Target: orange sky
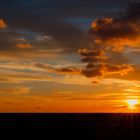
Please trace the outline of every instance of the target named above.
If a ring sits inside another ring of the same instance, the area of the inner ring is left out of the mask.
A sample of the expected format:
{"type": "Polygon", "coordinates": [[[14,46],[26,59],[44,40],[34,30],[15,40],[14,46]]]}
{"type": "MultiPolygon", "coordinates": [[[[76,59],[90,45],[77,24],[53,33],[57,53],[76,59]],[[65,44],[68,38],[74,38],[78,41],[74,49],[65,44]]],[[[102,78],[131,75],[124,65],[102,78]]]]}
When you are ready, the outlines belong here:
{"type": "Polygon", "coordinates": [[[0,16],[0,112],[84,112],[140,112],[140,26],[140,3],[136,2],[129,4],[127,0],[123,2],[120,0],[115,1],[111,3],[107,0],[108,5],[102,5],[96,1],[96,2],[81,0],[70,2],[61,2],[48,0],[36,1],[26,1],[17,0],[12,5],[6,0],[0,5],[1,18],[0,16]],[[123,12],[122,16],[119,14],[123,12]]]}

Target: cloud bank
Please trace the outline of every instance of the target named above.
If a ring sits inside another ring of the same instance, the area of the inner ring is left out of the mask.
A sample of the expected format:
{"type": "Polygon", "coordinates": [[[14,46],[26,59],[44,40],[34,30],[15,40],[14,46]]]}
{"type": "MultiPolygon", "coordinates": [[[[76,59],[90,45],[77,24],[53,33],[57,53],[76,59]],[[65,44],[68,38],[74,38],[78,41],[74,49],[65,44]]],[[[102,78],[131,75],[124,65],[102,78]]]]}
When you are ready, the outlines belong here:
{"type": "Polygon", "coordinates": [[[124,75],[134,70],[134,69],[131,65],[127,64],[117,65],[113,64],[113,65],[109,63],[110,58],[111,59],[109,54],[116,52],[117,53],[123,54],[126,49],[131,48],[135,48],[139,49],[140,47],[140,14],[139,16],[140,8],[140,3],[130,3],[126,9],[120,14],[122,15],[115,18],[109,18],[107,17],[95,19],[91,25],[89,33],[91,34],[91,42],[92,46],[91,49],[83,49],[79,51],[79,53],[82,57],[82,62],[87,63],[86,67],[82,70],[82,74],[83,74],[88,77],[104,77],[111,74],[117,74],[124,75]]]}

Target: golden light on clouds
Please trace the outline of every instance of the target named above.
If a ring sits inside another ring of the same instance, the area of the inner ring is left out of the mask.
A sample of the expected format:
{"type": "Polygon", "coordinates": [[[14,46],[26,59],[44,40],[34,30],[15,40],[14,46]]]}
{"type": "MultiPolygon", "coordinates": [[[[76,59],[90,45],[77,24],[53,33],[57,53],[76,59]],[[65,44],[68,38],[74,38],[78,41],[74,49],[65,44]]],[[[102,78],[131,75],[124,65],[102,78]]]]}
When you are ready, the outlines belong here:
{"type": "Polygon", "coordinates": [[[4,20],[2,19],[0,19],[0,29],[3,29],[7,27],[7,26],[4,20]]]}
{"type": "MultiPolygon", "coordinates": [[[[26,111],[33,112],[31,111],[54,112],[102,112],[118,112],[139,112],[140,106],[140,24],[140,3],[132,4],[127,8],[121,11],[123,15],[117,14],[117,6],[111,15],[109,15],[108,8],[103,10],[103,14],[101,14],[102,10],[96,10],[96,1],[89,5],[94,7],[81,10],[80,4],[75,10],[76,10],[80,7],[79,11],[63,11],[52,9],[57,6],[49,7],[53,11],[45,10],[40,9],[36,9],[37,2],[30,3],[31,9],[25,12],[25,9],[29,9],[28,4],[15,1],[15,5],[8,3],[2,4],[0,9],[5,11],[1,11],[0,24],[0,112],[12,111],[16,112],[26,111]],[[94,19],[92,22],[93,14],[87,15],[83,15],[86,9],[87,14],[94,12],[93,8],[95,11],[94,19]],[[81,14],[79,15],[69,15],[67,12],[81,14]],[[61,14],[66,12],[67,13],[61,16],[61,14]]],[[[45,6],[49,5],[48,0],[37,4],[45,6]]],[[[60,7],[60,9],[67,9],[67,8],[60,7]]],[[[84,3],[78,1],[78,4],[84,3]]]]}
{"type": "Polygon", "coordinates": [[[26,43],[19,43],[21,44],[16,44],[16,48],[23,49],[30,49],[34,47],[30,44],[26,43]]]}

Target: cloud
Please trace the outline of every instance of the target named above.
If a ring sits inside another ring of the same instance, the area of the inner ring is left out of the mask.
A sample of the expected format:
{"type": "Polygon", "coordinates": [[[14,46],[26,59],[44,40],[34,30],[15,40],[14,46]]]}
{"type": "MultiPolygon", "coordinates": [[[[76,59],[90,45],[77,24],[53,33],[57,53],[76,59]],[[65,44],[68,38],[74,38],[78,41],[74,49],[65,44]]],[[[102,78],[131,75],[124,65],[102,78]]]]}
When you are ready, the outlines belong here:
{"type": "Polygon", "coordinates": [[[74,75],[80,74],[80,68],[77,68],[73,66],[66,66],[68,67],[60,66],[61,65],[57,66],[55,64],[55,66],[48,64],[47,64],[36,62],[27,63],[23,62],[9,62],[5,63],[0,63],[0,68],[2,72],[2,69],[5,70],[9,69],[8,70],[20,71],[18,72],[22,71],[29,70],[33,72],[40,72],[53,73],[67,75],[72,74],[76,74],[74,75]]]}
{"type": "Polygon", "coordinates": [[[49,64],[36,63],[32,64],[37,68],[39,68],[43,70],[46,70],[47,72],[59,74],[68,75],[77,75],[81,73],[80,69],[72,66],[66,67],[62,66],[64,67],[60,66],[62,67],[54,67],[49,65],[49,64]]]}
{"type": "Polygon", "coordinates": [[[130,3],[124,12],[121,13],[122,15],[118,17],[114,18],[100,18],[95,20],[92,24],[90,30],[90,32],[93,36],[95,45],[103,45],[105,49],[111,48],[113,51],[121,51],[126,48],[128,47],[135,48],[139,48],[140,46],[140,34],[139,36],[140,30],[140,26],[139,22],[140,18],[139,14],[140,10],[140,3],[130,3]]]}
{"type": "Polygon", "coordinates": [[[13,62],[9,63],[1,63],[0,66],[0,83],[17,83],[34,82],[40,82],[38,81],[47,82],[60,82],[60,80],[63,81],[63,78],[68,75],[75,76],[80,76],[81,72],[80,69],[73,67],[53,66],[48,64],[38,63],[30,62],[32,63],[19,62],[21,63],[14,62],[16,63],[13,62]],[[52,75],[56,74],[55,75],[55,76],[52,75]],[[61,77],[60,79],[58,78],[61,77]]]}
{"type": "Polygon", "coordinates": [[[24,43],[19,43],[21,44],[16,44],[16,48],[22,49],[25,50],[23,49],[27,50],[25,49],[30,49],[34,47],[30,44],[25,43],[27,44],[24,43]]]}
{"type": "Polygon", "coordinates": [[[95,62],[95,63],[98,62],[103,62],[107,60],[107,57],[105,55],[104,51],[103,51],[100,49],[89,50],[85,49],[82,50],[81,48],[79,51],[79,53],[82,57],[82,62],[88,63],[86,62],[92,62],[90,63],[95,62]]]}
{"type": "MultiPolygon", "coordinates": [[[[34,46],[34,47],[39,46],[39,48],[43,47],[45,49],[47,48],[48,50],[61,48],[59,49],[61,49],[66,53],[76,52],[78,48],[83,48],[88,45],[89,41],[87,32],[82,30],[79,25],[84,24],[85,28],[89,23],[87,22],[90,22],[91,18],[94,18],[98,16],[105,16],[105,15],[114,13],[116,8],[116,5],[123,5],[127,3],[128,1],[127,0],[121,1],[121,0],[113,2],[111,8],[110,7],[111,0],[106,0],[108,1],[103,7],[99,4],[103,2],[103,0],[98,0],[94,1],[88,0],[86,2],[83,0],[78,0],[74,3],[62,1],[59,4],[59,2],[55,0],[54,5],[50,0],[46,1],[43,0],[39,2],[37,1],[33,1],[32,3],[28,4],[24,1],[18,0],[20,1],[15,1],[12,6],[7,2],[1,2],[4,3],[0,6],[1,12],[5,14],[8,21],[9,26],[12,30],[10,32],[16,31],[20,34],[19,36],[25,37],[32,41],[34,46]],[[75,20],[79,20],[79,24],[77,24],[75,20]],[[45,10],[49,8],[51,10],[45,10]],[[38,20],[35,19],[40,19],[38,20]],[[68,21],[70,20],[71,22],[68,21]],[[35,24],[32,23],[37,23],[35,24]]],[[[15,36],[15,33],[10,33],[9,36],[10,40],[6,37],[5,36],[6,40],[1,42],[3,42],[1,46],[0,45],[0,50],[2,49],[6,49],[10,51],[11,51],[11,48],[15,47],[15,45],[11,40],[11,38],[15,36]]]]}
{"type": "MultiPolygon", "coordinates": [[[[7,50],[11,55],[11,50],[15,51],[12,52],[13,56],[28,58],[25,54],[22,55],[14,49],[22,50],[19,48],[30,48],[29,45],[25,47],[25,45],[21,45],[16,49],[15,45],[20,43],[15,42],[14,37],[25,38],[29,40],[29,44],[39,51],[44,50],[42,51],[50,50],[61,49],[63,53],[71,53],[76,52],[78,48],[83,48],[88,45],[89,41],[87,31],[80,28],[79,24],[87,24],[87,22],[90,22],[88,18],[92,18],[98,15],[102,15],[105,13],[111,13],[113,9],[109,9],[107,4],[104,8],[100,8],[100,4],[97,0],[96,3],[90,0],[86,1],[82,0],[79,0],[73,3],[63,1],[59,3],[55,0],[54,6],[51,1],[45,1],[43,0],[39,2],[34,0],[29,6],[26,2],[20,0],[14,2],[12,6],[7,2],[3,1],[0,6],[1,12],[5,15],[9,25],[9,33],[1,33],[0,38],[1,45],[0,47],[0,51],[7,50]],[[81,23],[77,24],[75,21],[76,18],[81,23]],[[49,8],[49,11],[45,10],[49,8]],[[69,20],[72,21],[73,22],[69,22],[69,20]]],[[[31,54],[30,56],[36,56],[38,57],[42,55],[38,54],[31,54]]],[[[122,3],[117,1],[113,3],[116,7],[116,3],[120,4],[122,3]]],[[[7,52],[3,55],[5,56],[9,53],[7,52]]],[[[107,1],[110,3],[110,0],[107,1]]],[[[21,49],[24,50],[26,49],[21,49]]]]}
{"type": "Polygon", "coordinates": [[[52,66],[48,64],[38,63],[34,63],[31,65],[35,68],[42,69],[40,70],[47,71],[49,73],[61,74],[66,75],[72,74],[76,74],[80,73],[80,70],[78,68],[70,67],[58,66],[60,67],[54,66],[52,66]]]}
{"type": "MultiPolygon", "coordinates": [[[[24,83],[28,81],[29,82],[45,81],[50,81],[51,79],[50,75],[49,77],[48,74],[46,72],[38,73],[40,72],[36,70],[36,71],[33,70],[32,72],[29,67],[29,69],[26,68],[27,69],[22,69],[22,71],[19,67],[19,69],[17,68],[13,69],[15,68],[9,68],[9,69],[7,68],[3,69],[5,68],[1,68],[0,71],[0,83],[24,83]]],[[[25,68],[24,66],[22,67],[25,68]]]]}
{"type": "Polygon", "coordinates": [[[128,64],[127,65],[125,64],[119,65],[111,64],[107,61],[110,59],[106,54],[106,51],[101,48],[102,47],[96,48],[96,47],[91,50],[83,49],[85,50],[79,50],[79,53],[82,57],[82,62],[86,63],[85,69],[84,67],[81,71],[81,73],[87,77],[91,78],[92,77],[97,77],[95,78],[99,77],[102,78],[108,76],[106,75],[118,74],[123,75],[127,74],[132,71],[134,70],[132,66],[128,64]]]}
{"type": "Polygon", "coordinates": [[[4,87],[5,88],[0,88],[0,94],[10,94],[8,93],[13,94],[26,94],[30,92],[30,88],[28,87],[21,86],[17,87],[6,87],[8,88],[4,87]]]}
{"type": "Polygon", "coordinates": [[[8,26],[7,25],[3,19],[0,19],[0,29],[4,29],[8,26]]]}
{"type": "MultiPolygon", "coordinates": [[[[45,13],[43,16],[39,11],[32,15],[28,13],[31,11],[28,11],[23,18],[23,20],[15,20],[10,21],[11,25],[15,31],[11,30],[7,33],[1,33],[0,40],[1,44],[0,49],[0,53],[1,57],[7,56],[11,57],[22,58],[22,57],[27,58],[33,58],[38,59],[39,56],[44,58],[51,54],[51,49],[55,50],[60,48],[64,48],[64,51],[69,50],[74,50],[80,47],[82,48],[89,43],[86,35],[86,43],[83,43],[83,37],[85,40],[85,35],[83,31],[73,23],[72,24],[52,14],[52,18],[45,13]],[[36,21],[36,17],[40,17],[38,21],[36,21]],[[18,38],[22,38],[19,43],[16,41],[19,41],[18,38]],[[27,38],[31,43],[31,44],[26,41],[27,38]],[[32,24],[35,20],[37,24],[32,24]],[[29,51],[20,51],[27,49],[29,51]],[[51,41],[49,45],[47,41],[51,41]],[[25,22],[21,22],[24,20],[25,18],[25,22]],[[15,36],[15,38],[12,37],[15,36]]],[[[82,62],[87,65],[82,69],[78,67],[66,67],[68,66],[59,67],[49,66],[46,64],[37,63],[31,66],[35,70],[40,69],[47,72],[63,75],[71,75],[82,74],[88,77],[97,77],[102,78],[110,75],[121,74],[119,75],[129,74],[127,73],[134,70],[131,65],[123,63],[121,64],[114,64],[110,62],[112,51],[117,51],[122,52],[124,48],[131,47],[125,42],[130,43],[127,41],[116,41],[111,44],[108,44],[112,38],[124,40],[124,38],[130,40],[137,37],[139,30],[138,19],[138,15],[134,19],[130,18],[131,12],[135,10],[130,6],[125,13],[125,15],[120,17],[114,18],[104,18],[96,19],[93,23],[90,28],[90,33],[92,37],[92,49],[80,49],[79,53],[82,57],[82,62]],[[121,43],[121,45],[115,45],[115,43],[121,43]],[[130,35],[127,37],[128,33],[130,35]]],[[[16,19],[23,17],[19,15],[24,15],[22,9],[17,15],[12,12],[14,20],[16,15],[16,19]]],[[[138,47],[133,41],[133,47],[138,47]]],[[[138,11],[138,7],[136,11],[138,11]]],[[[58,54],[58,52],[55,53],[58,54]]]]}
{"type": "Polygon", "coordinates": [[[114,74],[118,73],[123,76],[123,75],[127,75],[129,71],[130,72],[134,70],[132,66],[128,65],[124,65],[126,64],[122,65],[106,65],[106,67],[108,74],[114,74]]]}
{"type": "MultiPolygon", "coordinates": [[[[128,72],[133,71],[133,68],[131,66],[127,65],[108,65],[102,64],[98,65],[90,64],[85,68],[73,66],[68,66],[58,65],[53,66],[53,65],[36,62],[28,63],[23,62],[25,63],[19,62],[21,63],[13,62],[11,63],[1,63],[0,66],[0,70],[1,74],[0,77],[0,82],[6,83],[7,82],[21,83],[27,81],[31,82],[34,81],[49,81],[60,82],[59,78],[57,76],[61,77],[61,80],[64,81],[66,75],[67,76],[74,76],[72,77],[66,78],[67,80],[65,81],[69,81],[72,82],[68,79],[73,78],[76,82],[76,79],[80,78],[81,80],[80,76],[82,77],[86,76],[83,82],[87,81],[89,77],[98,78],[96,79],[90,79],[88,80],[94,83],[98,83],[100,79],[105,77],[107,76],[114,75],[114,77],[118,74],[122,75],[124,79],[128,79],[130,78],[125,76],[128,72]],[[58,75],[56,76],[52,76],[52,74],[58,75]],[[86,77],[88,77],[87,79],[86,81],[86,77]],[[76,76],[78,77],[73,77],[76,76]]],[[[138,79],[136,80],[140,80],[138,77],[134,77],[133,75],[133,80],[138,79]]]]}
{"type": "Polygon", "coordinates": [[[68,74],[66,75],[73,74],[75,75],[78,74],[76,75],[80,74],[80,70],[77,68],[72,68],[68,67],[66,68],[61,68],[55,69],[56,72],[60,74],[68,74]]]}
{"type": "Polygon", "coordinates": [[[53,2],[45,1],[38,2],[36,1],[32,2],[30,9],[31,10],[26,10],[28,9],[28,5],[23,3],[25,2],[21,1],[15,1],[12,6],[8,4],[10,3],[3,2],[3,4],[0,8],[2,13],[5,13],[7,19],[12,30],[16,31],[33,42],[33,44],[37,44],[39,47],[41,46],[46,49],[50,50],[56,48],[56,49],[60,48],[64,49],[65,54],[67,52],[71,52],[69,53],[76,51],[77,49],[78,48],[83,47],[88,44],[87,37],[83,31],[76,25],[72,23],[70,23],[65,20],[65,18],[69,17],[66,15],[62,19],[62,14],[58,15],[58,11],[62,12],[59,9],[68,5],[67,4],[66,2],[62,2],[66,5],[62,5],[56,1],[58,9],[57,7],[51,4],[53,2]],[[50,8],[50,11],[47,11],[48,8],[50,8]],[[7,5],[9,5],[9,8],[7,8],[7,5]],[[38,8],[35,7],[37,6],[38,8]],[[15,7],[17,8],[12,8],[15,7]],[[35,20],[38,19],[40,20],[35,20]],[[32,24],[35,23],[37,24],[32,24]]]}
{"type": "Polygon", "coordinates": [[[35,38],[39,41],[45,41],[52,40],[52,37],[50,36],[38,36],[35,38]]]}
{"type": "Polygon", "coordinates": [[[96,65],[92,64],[88,64],[88,66],[84,69],[82,69],[82,74],[85,75],[85,76],[90,78],[91,77],[102,77],[102,78],[107,76],[108,75],[117,74],[124,75],[129,73],[127,72],[133,71],[133,67],[132,67],[128,65],[120,65],[122,66],[116,65],[112,65],[102,64],[98,65],[94,64],[96,65]]]}
{"type": "Polygon", "coordinates": [[[0,32],[0,58],[1,60],[22,59],[41,59],[45,58],[47,59],[52,58],[58,56],[58,51],[55,50],[57,49],[47,49],[43,47],[42,46],[37,40],[32,41],[29,39],[25,37],[27,36],[23,33],[20,33],[20,32],[9,29],[3,32],[0,32]],[[36,43],[37,42],[39,43],[36,43]],[[26,51],[27,50],[29,51],[26,51]]]}
{"type": "MultiPolygon", "coordinates": [[[[135,48],[140,48],[140,23],[139,25],[140,19],[139,13],[140,9],[140,3],[131,3],[126,9],[122,14],[121,12],[122,15],[115,18],[107,18],[109,17],[95,19],[91,25],[89,33],[91,34],[91,42],[90,49],[82,49],[78,52],[82,57],[82,62],[86,63],[87,64],[84,69],[83,67],[82,74],[83,74],[87,77],[106,77],[107,75],[116,74],[124,75],[134,70],[134,69],[131,65],[127,64],[119,63],[121,64],[109,63],[112,62],[116,62],[110,59],[114,58],[112,54],[120,54],[121,57],[122,55],[126,49],[130,48],[134,49],[135,48]]],[[[121,59],[123,58],[123,62],[125,60],[122,56],[121,59]]]]}
{"type": "Polygon", "coordinates": [[[114,81],[112,77],[116,78],[114,77],[116,76],[112,76],[112,74],[115,75],[119,73],[119,74],[123,75],[127,73],[131,68],[124,64],[121,68],[119,65],[114,67],[110,65],[106,67],[104,66],[102,73],[96,73],[92,71],[90,74],[88,71],[83,72],[80,68],[72,67],[74,66],[69,67],[63,66],[53,66],[48,64],[38,63],[23,63],[19,62],[21,63],[1,63],[0,66],[0,83],[3,84],[16,84],[27,83],[46,82],[50,82],[68,85],[80,85],[85,86],[94,85],[91,83],[98,84],[100,82],[101,85],[111,85],[112,83],[116,83],[113,85],[121,85],[123,88],[125,84],[125,81],[129,88],[130,87],[138,86],[140,84],[138,83],[140,80],[140,76],[138,76],[140,73],[139,71],[137,71],[138,75],[134,77],[133,75],[129,76],[128,75],[121,77],[117,77],[114,81]],[[88,78],[86,77],[96,77],[97,75],[97,74],[100,76],[98,77],[103,78],[106,76],[108,77],[100,81],[100,79],[96,79],[88,78]],[[111,76],[110,80],[108,80],[110,74],[111,76]],[[137,86],[135,81],[137,81],[137,86]]]}
{"type": "Polygon", "coordinates": [[[130,21],[132,22],[130,22],[119,19],[107,18],[102,18],[94,21],[91,26],[90,32],[93,36],[95,45],[104,45],[105,49],[110,49],[110,48],[114,51],[121,51],[127,47],[130,47],[135,48],[139,47],[140,41],[140,34],[139,36],[140,31],[140,27],[139,22],[130,21]]]}

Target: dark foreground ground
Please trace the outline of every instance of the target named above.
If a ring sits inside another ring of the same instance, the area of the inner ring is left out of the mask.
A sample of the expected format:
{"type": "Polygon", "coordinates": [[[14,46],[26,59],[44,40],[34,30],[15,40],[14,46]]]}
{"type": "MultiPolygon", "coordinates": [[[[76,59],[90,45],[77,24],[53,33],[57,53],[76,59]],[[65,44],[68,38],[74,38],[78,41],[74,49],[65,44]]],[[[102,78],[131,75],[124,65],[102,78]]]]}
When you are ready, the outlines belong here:
{"type": "Polygon", "coordinates": [[[8,138],[11,139],[14,137],[18,137],[18,139],[24,138],[29,139],[29,135],[32,139],[36,138],[40,140],[45,139],[49,140],[54,139],[59,140],[63,139],[67,140],[68,139],[73,140],[77,139],[79,140],[83,139],[87,140],[102,139],[106,140],[109,139],[115,140],[114,139],[122,140],[135,139],[139,140],[140,138],[140,114],[0,114],[0,136],[4,136],[5,138],[4,139],[8,138]]]}

